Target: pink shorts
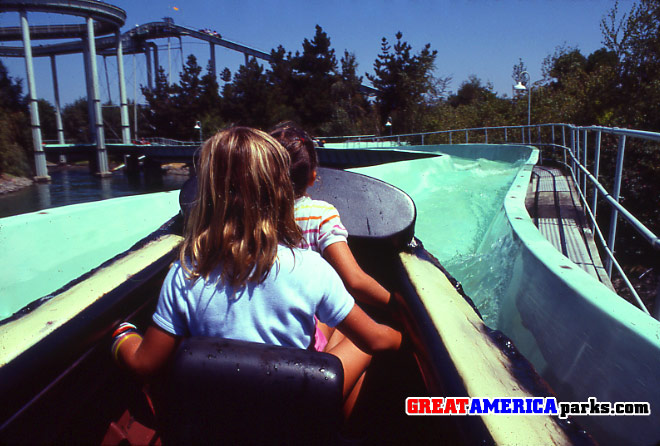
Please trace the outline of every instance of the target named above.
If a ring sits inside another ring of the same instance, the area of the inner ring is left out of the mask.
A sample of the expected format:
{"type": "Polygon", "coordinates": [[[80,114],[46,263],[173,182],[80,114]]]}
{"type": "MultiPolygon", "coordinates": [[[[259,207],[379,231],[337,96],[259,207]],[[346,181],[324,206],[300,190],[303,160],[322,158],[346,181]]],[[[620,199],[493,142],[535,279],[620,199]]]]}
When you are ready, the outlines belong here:
{"type": "Polygon", "coordinates": [[[315,323],[315,341],[314,348],[316,351],[323,352],[328,342],[323,332],[319,329],[318,325],[319,321],[316,317],[314,317],[315,323]]]}

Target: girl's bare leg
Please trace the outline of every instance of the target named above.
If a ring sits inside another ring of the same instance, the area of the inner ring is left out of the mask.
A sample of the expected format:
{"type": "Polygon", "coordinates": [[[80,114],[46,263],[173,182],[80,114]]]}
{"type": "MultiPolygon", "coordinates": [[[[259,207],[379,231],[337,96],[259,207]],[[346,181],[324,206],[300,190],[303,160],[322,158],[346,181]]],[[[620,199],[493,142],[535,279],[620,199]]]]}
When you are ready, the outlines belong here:
{"type": "Polygon", "coordinates": [[[354,406],[360,391],[363,381],[365,371],[371,360],[371,356],[359,349],[356,345],[337,330],[335,330],[328,343],[325,351],[338,357],[342,364],[344,371],[343,396],[345,401],[344,406],[344,415],[347,419],[354,406]]]}
{"type": "Polygon", "coordinates": [[[343,410],[344,420],[347,420],[350,416],[354,408],[356,403],[363,384],[366,373],[366,371],[361,374],[361,375],[348,396],[344,401],[343,410]]]}

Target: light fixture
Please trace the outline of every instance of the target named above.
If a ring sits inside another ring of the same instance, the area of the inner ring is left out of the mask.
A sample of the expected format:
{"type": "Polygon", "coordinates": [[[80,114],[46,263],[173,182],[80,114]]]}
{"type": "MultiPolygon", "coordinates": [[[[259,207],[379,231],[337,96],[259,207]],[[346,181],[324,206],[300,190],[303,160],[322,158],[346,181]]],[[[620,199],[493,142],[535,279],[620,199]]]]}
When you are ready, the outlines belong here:
{"type": "Polygon", "coordinates": [[[527,87],[519,81],[518,82],[513,88],[516,90],[527,90],[527,87]]]}
{"type": "MultiPolygon", "coordinates": [[[[531,77],[527,71],[522,71],[519,75],[519,79],[517,83],[513,88],[518,91],[528,91],[528,105],[527,122],[528,142],[531,142],[531,98],[532,90],[533,86],[531,82],[531,77]],[[522,82],[524,79],[524,83],[522,82]],[[529,87],[526,86],[529,85],[529,87]]],[[[524,132],[523,134],[523,140],[524,138],[524,132]]]]}
{"type": "Polygon", "coordinates": [[[392,119],[393,118],[389,117],[388,118],[385,124],[384,124],[386,128],[389,128],[390,134],[391,137],[392,133],[392,119]]]}

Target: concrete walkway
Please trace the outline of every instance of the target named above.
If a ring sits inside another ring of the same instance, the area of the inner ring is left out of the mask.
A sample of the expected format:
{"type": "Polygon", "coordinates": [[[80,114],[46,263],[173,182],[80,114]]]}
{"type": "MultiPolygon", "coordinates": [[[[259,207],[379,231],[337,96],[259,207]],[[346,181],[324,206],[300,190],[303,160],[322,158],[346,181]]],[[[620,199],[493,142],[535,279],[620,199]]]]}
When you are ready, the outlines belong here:
{"type": "Polygon", "coordinates": [[[546,238],[560,252],[574,263],[610,288],[614,290],[601,261],[590,226],[586,217],[573,181],[571,177],[565,175],[558,167],[536,166],[533,171],[526,198],[526,207],[535,224],[546,238]]]}

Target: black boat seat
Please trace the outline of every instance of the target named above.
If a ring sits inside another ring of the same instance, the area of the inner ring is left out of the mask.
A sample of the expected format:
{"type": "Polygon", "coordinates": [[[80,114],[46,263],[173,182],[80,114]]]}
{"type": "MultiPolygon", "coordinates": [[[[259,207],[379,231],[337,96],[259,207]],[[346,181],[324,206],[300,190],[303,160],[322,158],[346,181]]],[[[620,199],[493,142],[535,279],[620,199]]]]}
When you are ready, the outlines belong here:
{"type": "Polygon", "coordinates": [[[183,340],[172,362],[152,386],[151,392],[161,438],[164,445],[180,444],[184,445],[205,444],[335,444],[342,420],[342,404],[343,368],[338,358],[327,353],[220,338],[191,337],[183,340]]]}

